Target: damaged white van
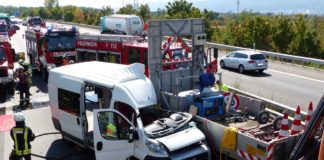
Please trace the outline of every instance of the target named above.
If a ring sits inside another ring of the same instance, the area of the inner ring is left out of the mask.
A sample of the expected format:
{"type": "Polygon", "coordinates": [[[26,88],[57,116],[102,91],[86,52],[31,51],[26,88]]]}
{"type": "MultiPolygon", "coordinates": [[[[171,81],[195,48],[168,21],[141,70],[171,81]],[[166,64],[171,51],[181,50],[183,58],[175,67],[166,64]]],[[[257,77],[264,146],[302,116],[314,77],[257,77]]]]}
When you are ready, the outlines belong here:
{"type": "Polygon", "coordinates": [[[205,143],[205,136],[195,125],[190,114],[181,112],[172,112],[158,109],[155,91],[151,81],[144,74],[144,65],[135,63],[131,65],[114,64],[102,62],[86,62],[60,67],[50,70],[48,84],[51,110],[53,123],[56,129],[60,131],[64,139],[85,147],[93,149],[97,160],[108,160],[142,159],[147,160],[186,159],[203,160],[210,159],[210,153],[209,149],[205,143]]]}

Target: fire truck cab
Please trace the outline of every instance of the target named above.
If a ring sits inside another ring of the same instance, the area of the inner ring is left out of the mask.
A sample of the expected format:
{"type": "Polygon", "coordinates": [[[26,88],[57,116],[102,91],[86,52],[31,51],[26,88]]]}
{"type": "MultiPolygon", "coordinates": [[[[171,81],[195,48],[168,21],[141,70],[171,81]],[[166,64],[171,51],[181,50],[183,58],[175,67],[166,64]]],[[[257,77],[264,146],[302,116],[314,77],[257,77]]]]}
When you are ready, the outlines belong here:
{"type": "Polygon", "coordinates": [[[38,16],[34,17],[29,17],[27,20],[27,26],[32,27],[38,26],[42,27],[46,27],[46,25],[45,20],[44,20],[38,16]]]}
{"type": "Polygon", "coordinates": [[[8,33],[9,37],[13,36],[16,32],[16,29],[15,28],[11,26],[11,21],[10,21],[8,13],[0,13],[0,20],[2,21],[2,25],[7,27],[7,31],[6,32],[8,33]]]}
{"type": "Polygon", "coordinates": [[[5,97],[6,93],[6,90],[10,95],[14,95],[14,90],[15,92],[14,85],[13,73],[14,65],[14,61],[12,52],[13,50],[11,47],[10,41],[8,35],[0,35],[0,89],[0,97],[5,97]]]}
{"type": "Polygon", "coordinates": [[[72,26],[71,28],[67,28],[62,26],[49,26],[48,28],[34,27],[28,27],[25,34],[26,36],[26,42],[27,54],[30,60],[32,68],[37,70],[41,72],[42,79],[47,82],[48,74],[50,69],[64,65],[66,65],[65,61],[75,61],[75,54],[76,56],[75,47],[75,40],[78,33],[76,27],[72,26]]]}

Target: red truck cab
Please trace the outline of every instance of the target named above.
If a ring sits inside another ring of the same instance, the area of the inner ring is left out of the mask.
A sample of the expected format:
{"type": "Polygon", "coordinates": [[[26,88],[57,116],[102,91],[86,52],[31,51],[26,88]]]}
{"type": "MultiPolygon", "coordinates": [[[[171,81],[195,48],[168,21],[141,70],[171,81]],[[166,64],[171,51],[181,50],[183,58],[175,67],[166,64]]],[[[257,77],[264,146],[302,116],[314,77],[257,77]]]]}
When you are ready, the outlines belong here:
{"type": "Polygon", "coordinates": [[[76,36],[78,33],[76,27],[52,26],[47,27],[49,28],[42,28],[38,26],[36,27],[28,27],[25,34],[26,36],[26,44],[27,54],[30,60],[30,63],[33,69],[35,69],[41,72],[42,77],[46,82],[48,75],[50,69],[64,65],[65,59],[69,59],[69,61],[75,61],[75,54],[76,56],[75,48],[75,44],[76,36]]]}
{"type": "Polygon", "coordinates": [[[27,20],[27,26],[30,27],[34,27],[38,26],[42,27],[46,27],[46,23],[45,20],[44,20],[41,18],[37,16],[35,17],[29,17],[27,20]]]}
{"type": "Polygon", "coordinates": [[[14,62],[11,45],[10,46],[10,41],[8,35],[0,35],[0,89],[0,96],[5,96],[7,90],[10,95],[14,95],[14,81],[13,76],[14,62]]]}
{"type": "Polygon", "coordinates": [[[16,30],[12,27],[10,28],[8,24],[7,24],[5,20],[1,19],[0,20],[0,35],[9,35],[9,37],[12,37],[16,32],[16,30]]]}

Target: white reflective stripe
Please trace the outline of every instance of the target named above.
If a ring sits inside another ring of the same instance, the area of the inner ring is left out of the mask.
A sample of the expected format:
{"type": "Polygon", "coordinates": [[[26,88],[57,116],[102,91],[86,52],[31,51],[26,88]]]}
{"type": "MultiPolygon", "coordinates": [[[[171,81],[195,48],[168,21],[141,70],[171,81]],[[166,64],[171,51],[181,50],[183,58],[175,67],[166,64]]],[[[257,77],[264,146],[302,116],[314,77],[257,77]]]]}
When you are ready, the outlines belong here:
{"type": "Polygon", "coordinates": [[[301,125],[295,126],[297,125],[293,125],[293,126],[292,130],[299,131],[303,130],[302,129],[301,125]]]}
{"type": "Polygon", "coordinates": [[[17,131],[15,131],[14,134],[23,134],[23,131],[21,130],[17,131]]]}

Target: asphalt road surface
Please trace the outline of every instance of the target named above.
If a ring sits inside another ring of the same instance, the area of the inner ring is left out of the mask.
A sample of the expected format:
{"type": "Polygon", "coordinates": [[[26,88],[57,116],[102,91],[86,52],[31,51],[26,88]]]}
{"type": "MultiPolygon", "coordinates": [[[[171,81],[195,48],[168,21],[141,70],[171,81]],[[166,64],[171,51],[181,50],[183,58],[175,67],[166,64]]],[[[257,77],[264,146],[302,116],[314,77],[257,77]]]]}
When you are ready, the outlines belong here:
{"type": "Polygon", "coordinates": [[[264,71],[264,73],[260,75],[255,72],[249,72],[244,74],[240,74],[237,70],[229,69],[219,69],[222,73],[224,83],[239,89],[262,97],[290,106],[294,108],[299,104],[302,110],[307,111],[308,105],[311,100],[315,106],[316,106],[324,93],[324,70],[315,70],[314,68],[310,68],[294,65],[279,62],[269,61],[269,69],[264,71]]]}

